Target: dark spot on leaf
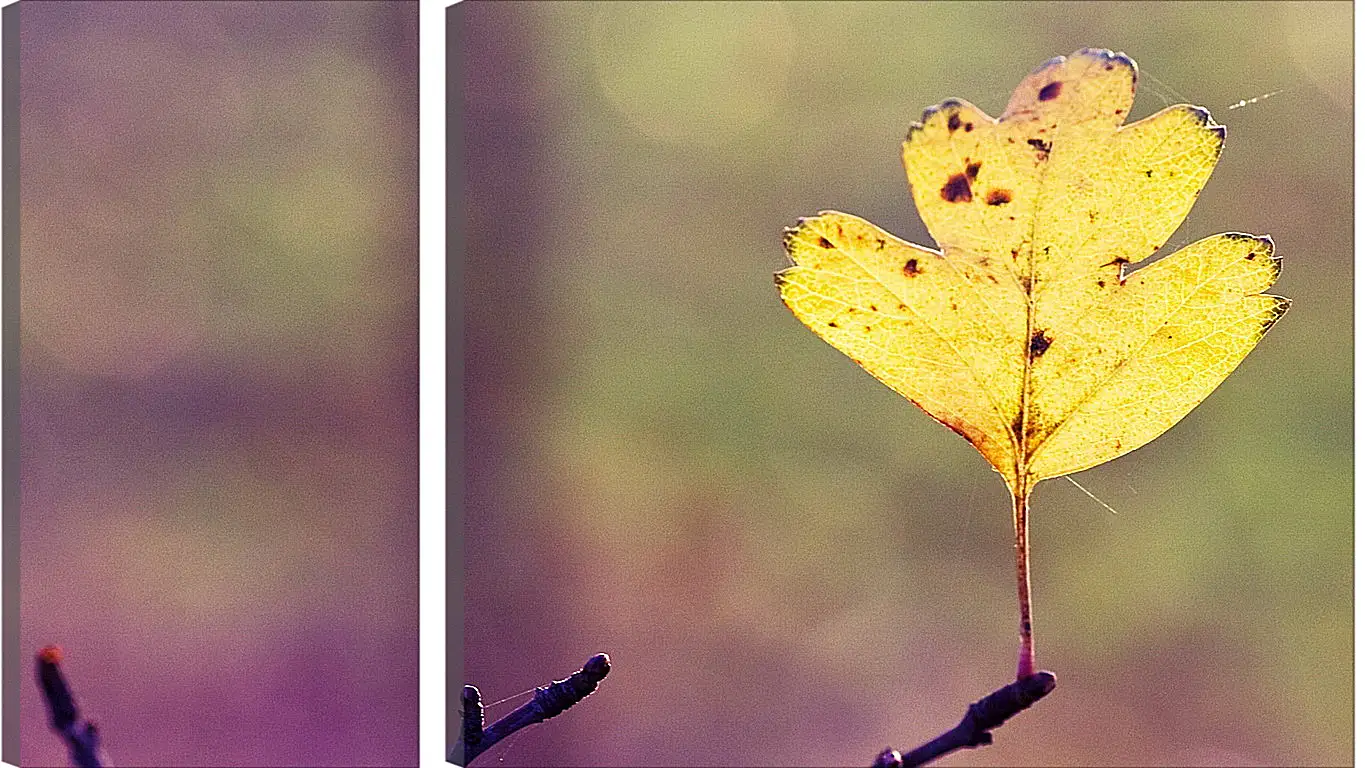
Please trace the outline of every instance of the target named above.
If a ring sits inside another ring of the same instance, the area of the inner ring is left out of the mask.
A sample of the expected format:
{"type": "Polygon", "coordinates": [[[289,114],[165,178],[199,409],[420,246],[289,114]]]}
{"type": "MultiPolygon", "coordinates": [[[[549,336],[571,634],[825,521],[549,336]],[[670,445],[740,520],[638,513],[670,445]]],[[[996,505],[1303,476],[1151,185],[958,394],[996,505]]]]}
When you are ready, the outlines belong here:
{"type": "Polygon", "coordinates": [[[1011,255],[1016,261],[1019,256],[1019,250],[1020,249],[1016,248],[1011,250],[1011,255]]]}
{"type": "Polygon", "coordinates": [[[905,304],[901,303],[902,304],[898,304],[898,310],[902,311],[906,311],[908,308],[905,304]]]}
{"type": "Polygon", "coordinates": [[[1098,216],[1098,212],[1093,210],[1087,212],[1088,216],[1090,222],[1093,223],[1097,220],[1098,216]]]}
{"type": "Polygon", "coordinates": [[[1036,359],[1046,352],[1053,340],[1041,329],[1034,332],[1030,340],[1028,355],[1030,360],[1036,359]]]}
{"type": "Polygon", "coordinates": [[[948,118],[947,127],[950,132],[956,131],[961,125],[959,114],[955,113],[948,118]]]}
{"type": "Polygon", "coordinates": [[[941,195],[944,200],[950,202],[970,202],[972,198],[969,179],[963,174],[954,174],[941,189],[941,195]]]}
{"type": "Polygon", "coordinates": [[[1124,265],[1130,263],[1128,259],[1124,257],[1119,256],[1102,266],[1124,265]]]}
{"type": "Polygon", "coordinates": [[[1149,169],[1145,171],[1145,173],[1146,177],[1150,178],[1152,175],[1152,170],[1149,169]]]}
{"type": "Polygon", "coordinates": [[[853,307],[849,307],[845,310],[849,313],[855,313],[856,309],[853,307]]]}
{"type": "Polygon", "coordinates": [[[1054,99],[1060,94],[1062,87],[1062,83],[1058,82],[1052,82],[1043,87],[1038,94],[1039,101],[1049,101],[1054,99]]]}
{"type": "Polygon", "coordinates": [[[951,310],[955,311],[959,308],[955,301],[950,300],[950,304],[949,305],[951,310]]]}
{"type": "Polygon", "coordinates": [[[1011,201],[1012,196],[1009,190],[999,189],[993,189],[988,192],[987,199],[987,204],[993,206],[1001,205],[1011,201]]]}
{"type": "Polygon", "coordinates": [[[840,326],[834,321],[829,321],[828,326],[833,328],[837,328],[840,326]]]}
{"type": "Polygon", "coordinates": [[[832,249],[835,247],[832,242],[822,236],[818,240],[820,247],[827,249],[832,249]]]}
{"type": "Polygon", "coordinates": [[[874,304],[869,303],[869,307],[871,311],[876,312],[877,308],[875,304],[874,304]]]}
{"type": "Polygon", "coordinates": [[[919,274],[921,271],[919,267],[917,259],[910,259],[905,264],[902,271],[907,276],[913,276],[919,274]]]}
{"type": "Polygon", "coordinates": [[[1252,252],[1247,254],[1244,258],[1246,260],[1253,260],[1255,256],[1255,252],[1252,252]]]}
{"type": "Polygon", "coordinates": [[[866,325],[864,327],[864,331],[866,332],[870,332],[870,326],[866,325]]]}
{"type": "Polygon", "coordinates": [[[1031,292],[1032,284],[1032,277],[1026,275],[1021,278],[1021,285],[1026,294],[1031,292]]]}
{"type": "Polygon", "coordinates": [[[1106,282],[1103,280],[1098,280],[1097,283],[1098,287],[1102,288],[1106,287],[1106,282]]]}
{"type": "Polygon", "coordinates": [[[966,166],[966,173],[969,179],[973,181],[976,179],[982,163],[978,161],[976,162],[968,162],[966,166]]]}
{"type": "Polygon", "coordinates": [[[1027,143],[1036,150],[1037,157],[1040,162],[1045,160],[1050,156],[1051,142],[1036,138],[1027,140],[1027,143]]]}
{"type": "Polygon", "coordinates": [[[1113,62],[1108,62],[1105,66],[1106,71],[1112,71],[1115,65],[1114,66],[1113,62]]]}
{"type": "Polygon", "coordinates": [[[877,249],[880,250],[884,249],[886,243],[883,238],[877,238],[876,243],[877,241],[877,249]]]}
{"type": "Polygon", "coordinates": [[[964,124],[963,129],[966,132],[971,132],[974,128],[974,124],[969,122],[964,124]]]}
{"type": "Polygon", "coordinates": [[[1012,425],[1013,434],[1017,436],[1022,443],[1023,423],[1023,415],[1022,411],[1015,415],[1012,425]]]}

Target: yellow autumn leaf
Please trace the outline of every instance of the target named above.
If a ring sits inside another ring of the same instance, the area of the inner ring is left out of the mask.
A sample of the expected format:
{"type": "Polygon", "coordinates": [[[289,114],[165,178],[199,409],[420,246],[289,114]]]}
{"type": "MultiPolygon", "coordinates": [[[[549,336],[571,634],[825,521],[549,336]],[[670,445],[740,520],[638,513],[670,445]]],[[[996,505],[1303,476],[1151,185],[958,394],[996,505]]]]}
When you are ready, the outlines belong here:
{"type": "Polygon", "coordinates": [[[1193,409],[1234,369],[1289,306],[1289,299],[1264,294],[1281,269],[1269,238],[1228,232],[1201,240],[1138,269],[1129,267],[1156,254],[1185,217],[1218,161],[1226,131],[1202,108],[1180,104],[1125,126],[1136,86],[1137,67],[1127,56],[1091,48],[1046,62],[1021,82],[998,120],[962,100],[949,100],[927,110],[903,143],[903,158],[915,205],[939,249],[908,243],[853,215],[828,211],[802,221],[784,235],[793,266],[776,274],[782,300],[803,323],[885,383],[970,441],[1002,476],[1015,498],[1022,610],[1027,611],[1027,499],[1036,482],[1095,466],[1155,439],[1193,409]]]}

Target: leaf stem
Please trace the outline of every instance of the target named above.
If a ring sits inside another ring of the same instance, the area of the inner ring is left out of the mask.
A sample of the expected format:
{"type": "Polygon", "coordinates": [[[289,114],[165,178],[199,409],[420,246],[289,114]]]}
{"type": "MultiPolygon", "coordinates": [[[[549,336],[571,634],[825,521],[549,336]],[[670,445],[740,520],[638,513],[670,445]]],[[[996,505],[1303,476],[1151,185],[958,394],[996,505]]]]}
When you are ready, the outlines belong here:
{"type": "Polygon", "coordinates": [[[1019,606],[1020,610],[1020,647],[1017,671],[1017,679],[1022,681],[1035,674],[1035,658],[1031,618],[1031,589],[1029,559],[1028,520],[1028,505],[1029,491],[1021,485],[1020,489],[1014,492],[1014,519],[1016,560],[1019,606]]]}

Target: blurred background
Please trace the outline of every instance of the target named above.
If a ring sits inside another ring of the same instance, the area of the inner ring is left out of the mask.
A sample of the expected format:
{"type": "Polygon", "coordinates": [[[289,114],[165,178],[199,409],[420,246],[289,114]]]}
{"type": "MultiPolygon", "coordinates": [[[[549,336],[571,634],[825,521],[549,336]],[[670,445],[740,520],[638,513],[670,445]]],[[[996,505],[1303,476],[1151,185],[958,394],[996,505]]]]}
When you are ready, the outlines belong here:
{"type": "Polygon", "coordinates": [[[974,450],[808,331],[780,303],[770,275],[786,265],[780,230],[826,207],[855,213],[906,239],[932,245],[912,206],[900,159],[900,141],[925,107],[958,96],[998,115],[1018,81],[1045,59],[1089,46],[1125,51],[1140,64],[1135,121],[1175,102],[1206,106],[1228,129],[1223,161],[1166,252],[1213,233],[1270,233],[1285,267],[1275,292],[1295,299],[1293,309],[1228,380],[1186,419],[1151,445],[1075,478],[1117,515],[1060,478],[1043,484],[1033,498],[1034,617],[1040,665],[1059,674],[1059,690],[999,731],[996,746],[954,755],[944,765],[1340,765],[1352,761],[1352,9],[1349,3],[803,3],[461,4],[453,9],[452,53],[463,67],[451,108],[464,138],[449,157],[465,178],[451,201],[464,233],[454,257],[463,274],[464,460],[463,495],[465,665],[450,668],[451,724],[458,724],[457,686],[473,682],[490,702],[567,675],[597,651],[610,652],[615,668],[591,700],[480,758],[512,765],[867,765],[882,747],[911,748],[956,723],[968,703],[1012,679],[1018,643],[1010,506],[1006,487],[974,450]]]}
{"type": "Polygon", "coordinates": [[[21,648],[5,651],[23,654],[21,756],[24,765],[67,765],[66,749],[49,728],[32,674],[32,653],[48,642],[65,648],[67,673],[86,715],[98,723],[115,766],[413,765],[417,755],[417,9],[415,3],[299,3],[24,3],[20,37],[22,427],[21,648]]]}

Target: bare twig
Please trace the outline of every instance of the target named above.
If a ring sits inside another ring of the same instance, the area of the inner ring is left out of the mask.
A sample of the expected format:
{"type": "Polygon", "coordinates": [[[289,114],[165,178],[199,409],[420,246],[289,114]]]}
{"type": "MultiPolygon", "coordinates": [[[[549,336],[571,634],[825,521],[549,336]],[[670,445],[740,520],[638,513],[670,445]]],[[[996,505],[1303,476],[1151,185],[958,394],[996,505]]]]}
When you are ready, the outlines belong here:
{"type": "Polygon", "coordinates": [[[449,761],[461,765],[466,765],[480,754],[511,734],[527,726],[542,722],[564,711],[592,693],[610,670],[610,659],[605,653],[590,657],[583,668],[564,679],[536,689],[534,697],[528,702],[486,728],[483,727],[484,715],[480,692],[474,685],[465,686],[462,693],[462,744],[450,752],[449,761]]]}
{"type": "Polygon", "coordinates": [[[79,768],[101,768],[102,764],[99,755],[99,737],[95,724],[89,721],[81,721],[76,703],[59,665],[62,660],[62,650],[56,646],[46,646],[37,653],[37,677],[48,707],[52,728],[59,733],[67,744],[73,764],[79,768]]]}
{"type": "Polygon", "coordinates": [[[903,756],[889,747],[877,756],[872,768],[907,768],[924,765],[957,749],[972,748],[993,743],[990,731],[1050,693],[1055,688],[1056,679],[1052,672],[1041,671],[1015,681],[999,689],[971,705],[958,725],[903,756]]]}

